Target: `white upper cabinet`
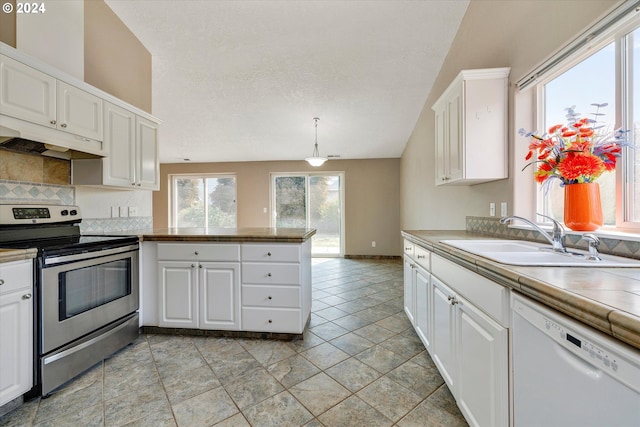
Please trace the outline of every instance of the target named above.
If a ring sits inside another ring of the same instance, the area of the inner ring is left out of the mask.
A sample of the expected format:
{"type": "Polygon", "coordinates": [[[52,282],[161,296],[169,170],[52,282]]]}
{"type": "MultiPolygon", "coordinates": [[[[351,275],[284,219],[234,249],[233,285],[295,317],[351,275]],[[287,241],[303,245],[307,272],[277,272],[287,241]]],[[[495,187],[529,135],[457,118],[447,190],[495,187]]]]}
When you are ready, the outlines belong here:
{"type": "Polygon", "coordinates": [[[104,116],[105,127],[104,132],[104,141],[108,156],[101,159],[77,159],[72,161],[72,184],[77,185],[93,185],[110,186],[131,189],[159,190],[158,123],[140,116],[131,111],[105,101],[104,116]]]}
{"type": "Polygon", "coordinates": [[[507,154],[508,82],[509,68],[492,68],[494,69],[463,70],[445,91],[432,107],[435,113],[436,167],[436,185],[469,185],[507,178],[508,169],[507,154]]]}
{"type": "Polygon", "coordinates": [[[0,111],[3,125],[19,133],[26,128],[27,134],[22,136],[65,147],[97,154],[104,154],[102,145],[103,135],[103,102],[101,98],[53,77],[4,55],[0,55],[0,111]],[[66,138],[46,133],[52,130],[60,131],[73,135],[68,138],[68,143],[59,143],[66,138]],[[28,127],[30,123],[46,127],[40,130],[28,127]]]}

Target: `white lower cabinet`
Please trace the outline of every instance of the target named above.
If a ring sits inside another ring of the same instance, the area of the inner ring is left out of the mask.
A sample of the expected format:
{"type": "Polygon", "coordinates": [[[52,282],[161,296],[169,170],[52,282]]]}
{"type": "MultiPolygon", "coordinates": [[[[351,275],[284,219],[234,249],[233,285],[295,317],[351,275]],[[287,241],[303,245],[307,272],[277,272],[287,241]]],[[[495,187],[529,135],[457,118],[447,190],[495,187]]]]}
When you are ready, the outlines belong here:
{"type": "MultiPolygon", "coordinates": [[[[469,425],[484,427],[509,426],[509,372],[508,351],[509,295],[508,289],[477,274],[416,244],[412,250],[412,258],[405,253],[405,310],[411,313],[410,318],[418,335],[424,344],[450,390],[469,425]]],[[[405,249],[409,247],[405,240],[405,249]]]]}
{"type": "Polygon", "coordinates": [[[24,260],[4,263],[0,263],[0,406],[17,398],[33,387],[33,291],[32,260],[24,260]]]}
{"type": "Polygon", "coordinates": [[[165,243],[145,242],[142,249],[144,269],[153,271],[143,273],[142,303],[143,325],[176,328],[285,333],[301,334],[310,318],[311,302],[311,240],[298,244],[268,243],[165,243]]]}
{"type": "Polygon", "coordinates": [[[158,261],[158,275],[160,290],[158,297],[159,303],[159,313],[158,326],[163,327],[227,330],[239,330],[241,326],[240,317],[240,278],[239,245],[172,244],[158,244],[158,258],[163,259],[172,258],[176,261],[158,261]],[[236,262],[207,261],[216,256],[223,260],[236,260],[236,262]]]}

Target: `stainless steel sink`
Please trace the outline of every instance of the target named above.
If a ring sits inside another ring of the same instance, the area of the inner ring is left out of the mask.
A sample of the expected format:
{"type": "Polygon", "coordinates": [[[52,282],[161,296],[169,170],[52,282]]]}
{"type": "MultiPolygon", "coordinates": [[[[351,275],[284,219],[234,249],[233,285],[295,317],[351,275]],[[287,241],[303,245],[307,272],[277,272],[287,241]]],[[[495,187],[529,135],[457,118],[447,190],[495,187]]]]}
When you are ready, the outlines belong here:
{"type": "Polygon", "coordinates": [[[640,268],[640,261],[632,259],[603,254],[600,255],[601,261],[587,260],[588,253],[581,251],[570,249],[580,255],[573,255],[550,252],[548,245],[518,240],[487,239],[489,240],[443,240],[442,243],[503,264],[525,266],[569,266],[582,267],[586,266],[593,267],[633,267],[640,268]]]}

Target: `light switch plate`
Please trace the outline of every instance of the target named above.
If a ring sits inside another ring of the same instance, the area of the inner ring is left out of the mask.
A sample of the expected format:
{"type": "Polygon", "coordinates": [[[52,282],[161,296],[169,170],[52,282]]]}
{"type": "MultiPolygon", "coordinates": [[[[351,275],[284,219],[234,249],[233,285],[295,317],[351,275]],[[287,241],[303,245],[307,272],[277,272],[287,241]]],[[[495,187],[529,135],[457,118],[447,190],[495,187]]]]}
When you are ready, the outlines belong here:
{"type": "Polygon", "coordinates": [[[493,217],[496,215],[496,207],[495,203],[491,202],[489,206],[489,214],[492,218],[493,217]]]}
{"type": "Polygon", "coordinates": [[[119,210],[117,206],[112,206],[111,209],[111,216],[112,218],[116,218],[119,217],[119,210]]]}
{"type": "Polygon", "coordinates": [[[134,206],[130,206],[128,209],[129,218],[130,217],[134,217],[138,216],[138,208],[134,206]]]}
{"type": "Polygon", "coordinates": [[[119,216],[122,217],[128,217],[128,209],[126,206],[122,206],[120,207],[119,208],[119,216]]]}
{"type": "Polygon", "coordinates": [[[508,215],[507,210],[507,202],[502,202],[501,205],[501,217],[506,217],[508,215]]]}

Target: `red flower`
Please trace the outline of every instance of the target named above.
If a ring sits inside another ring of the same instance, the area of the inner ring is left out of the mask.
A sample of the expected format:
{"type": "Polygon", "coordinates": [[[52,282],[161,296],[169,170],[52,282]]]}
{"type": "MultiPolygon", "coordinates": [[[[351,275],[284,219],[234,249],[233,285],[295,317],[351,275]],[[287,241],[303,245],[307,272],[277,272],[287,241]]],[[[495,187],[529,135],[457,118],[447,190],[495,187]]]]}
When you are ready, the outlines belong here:
{"type": "Polygon", "coordinates": [[[534,177],[537,183],[543,183],[551,174],[555,166],[549,163],[545,162],[538,167],[538,170],[534,173],[534,177]]]}
{"type": "Polygon", "coordinates": [[[591,177],[600,175],[605,167],[604,162],[599,158],[590,154],[574,153],[569,153],[566,158],[561,161],[558,165],[558,170],[565,179],[572,181],[577,180],[583,182],[588,182],[591,177]]]}
{"type": "Polygon", "coordinates": [[[548,130],[549,134],[553,134],[557,131],[562,128],[562,125],[560,124],[558,124],[553,126],[548,130]]]}

